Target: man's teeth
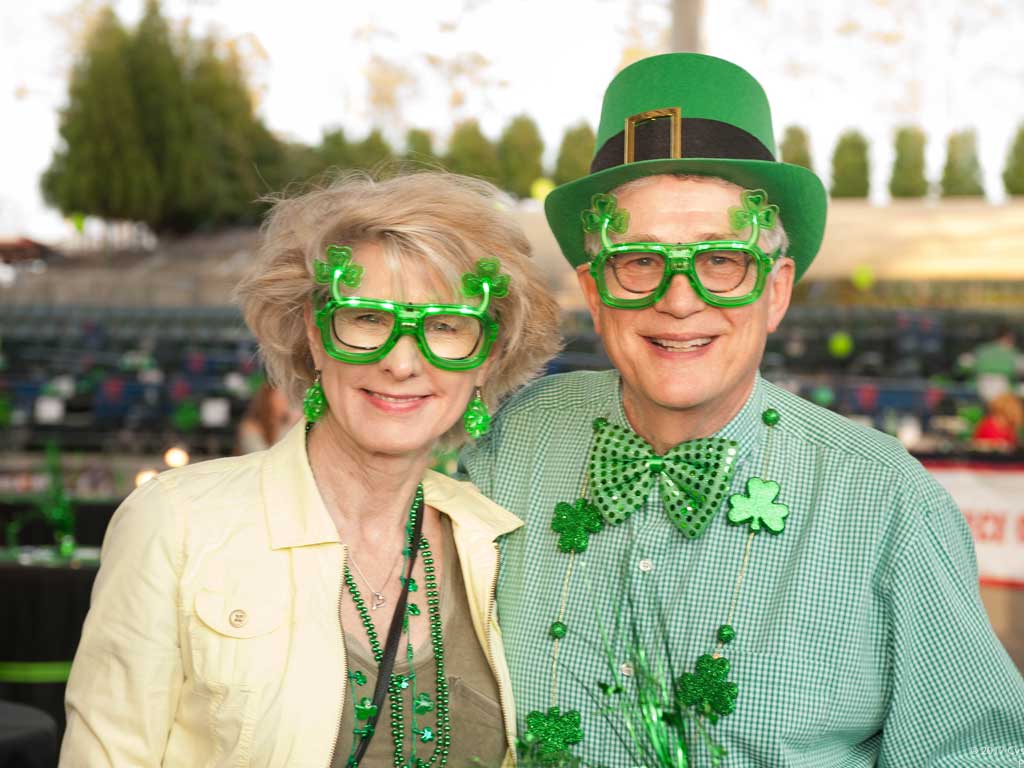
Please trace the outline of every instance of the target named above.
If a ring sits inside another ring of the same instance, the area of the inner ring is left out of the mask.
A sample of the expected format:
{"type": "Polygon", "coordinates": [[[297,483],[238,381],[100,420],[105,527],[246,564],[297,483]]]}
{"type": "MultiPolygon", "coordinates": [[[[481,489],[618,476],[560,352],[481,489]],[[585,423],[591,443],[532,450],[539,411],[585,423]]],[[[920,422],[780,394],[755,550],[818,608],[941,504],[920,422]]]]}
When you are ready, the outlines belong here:
{"type": "Polygon", "coordinates": [[[668,350],[679,351],[685,351],[695,349],[706,345],[710,343],[712,339],[708,337],[684,341],[680,341],[665,339],[652,339],[653,343],[668,350]]]}

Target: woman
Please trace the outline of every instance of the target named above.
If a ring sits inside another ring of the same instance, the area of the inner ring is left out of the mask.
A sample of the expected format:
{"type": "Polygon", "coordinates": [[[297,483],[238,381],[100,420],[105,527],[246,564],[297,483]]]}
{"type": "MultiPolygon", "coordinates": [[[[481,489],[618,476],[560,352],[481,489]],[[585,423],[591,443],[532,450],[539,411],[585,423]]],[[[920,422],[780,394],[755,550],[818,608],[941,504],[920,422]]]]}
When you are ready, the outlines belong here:
{"type": "Polygon", "coordinates": [[[473,488],[428,470],[432,453],[486,427],[486,409],[535,374],[557,348],[557,310],[527,258],[530,248],[488,184],[451,175],[426,173],[375,182],[360,175],[274,206],[257,265],[238,288],[245,319],[259,341],[271,381],[305,404],[306,419],[270,450],[163,473],[127,498],[109,525],[92,603],[67,688],[68,724],[61,765],[290,766],[461,765],[507,761],[516,735],[509,680],[493,610],[498,561],[495,539],[522,523],[473,488]],[[380,662],[393,671],[376,687],[380,662]]]}

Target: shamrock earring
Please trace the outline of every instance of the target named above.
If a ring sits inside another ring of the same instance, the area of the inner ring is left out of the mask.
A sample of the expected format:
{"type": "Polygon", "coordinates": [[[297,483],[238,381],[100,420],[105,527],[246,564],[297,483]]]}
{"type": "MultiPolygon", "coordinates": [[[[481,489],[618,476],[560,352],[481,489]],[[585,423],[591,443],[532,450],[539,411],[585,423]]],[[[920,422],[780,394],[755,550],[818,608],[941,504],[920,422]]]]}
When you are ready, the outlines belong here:
{"type": "Polygon", "coordinates": [[[306,420],[311,425],[319,420],[327,408],[327,403],[321,383],[321,370],[316,368],[314,380],[305,393],[303,400],[303,407],[306,420]]]}
{"type": "Polygon", "coordinates": [[[478,438],[484,435],[490,430],[491,416],[486,405],[482,400],[480,388],[477,386],[474,398],[470,401],[463,415],[463,422],[465,430],[470,437],[478,438]]]}

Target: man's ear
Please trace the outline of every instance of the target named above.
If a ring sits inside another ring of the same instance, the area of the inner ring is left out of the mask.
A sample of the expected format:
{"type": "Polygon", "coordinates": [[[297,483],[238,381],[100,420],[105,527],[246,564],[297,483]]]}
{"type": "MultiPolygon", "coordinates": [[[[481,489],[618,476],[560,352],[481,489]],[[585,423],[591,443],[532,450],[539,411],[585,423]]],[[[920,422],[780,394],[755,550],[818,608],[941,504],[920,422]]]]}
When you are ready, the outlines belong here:
{"type": "Polygon", "coordinates": [[[589,270],[589,263],[585,263],[575,268],[578,281],[592,319],[593,326],[596,333],[600,335],[601,331],[600,322],[600,312],[602,304],[599,292],[595,281],[589,270]]]}
{"type": "Polygon", "coordinates": [[[773,274],[769,276],[767,288],[768,309],[767,328],[768,333],[774,332],[782,321],[788,309],[792,295],[795,273],[795,265],[792,259],[784,258],[779,263],[773,274]]]}

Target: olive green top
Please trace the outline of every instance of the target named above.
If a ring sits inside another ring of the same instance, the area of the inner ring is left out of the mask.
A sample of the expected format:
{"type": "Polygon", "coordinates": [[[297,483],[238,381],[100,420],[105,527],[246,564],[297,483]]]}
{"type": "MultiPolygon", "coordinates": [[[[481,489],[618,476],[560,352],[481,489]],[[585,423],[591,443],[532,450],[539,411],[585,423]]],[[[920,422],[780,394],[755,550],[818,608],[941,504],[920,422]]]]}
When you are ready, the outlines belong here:
{"type": "MultiPolygon", "coordinates": [[[[442,549],[444,566],[439,590],[444,642],[445,665],[449,687],[451,738],[448,763],[451,768],[464,768],[471,765],[499,766],[507,751],[498,696],[498,687],[483,649],[474,631],[450,519],[442,514],[442,549]]],[[[349,630],[345,634],[350,671],[359,670],[366,675],[366,683],[357,687],[350,684],[331,768],[344,768],[352,748],[354,717],[353,702],[364,696],[372,697],[377,679],[377,666],[363,642],[352,638],[349,630]]],[[[360,765],[364,768],[387,768],[391,766],[394,746],[390,731],[390,706],[386,696],[375,735],[360,765]]],[[[417,694],[425,691],[436,702],[436,669],[429,639],[414,650],[412,664],[417,694]]],[[[404,642],[399,645],[394,668],[394,674],[409,675],[410,669],[404,642]]],[[[436,727],[436,710],[418,717],[417,728],[436,727]]],[[[417,756],[428,759],[436,741],[423,743],[417,740],[417,756]]],[[[405,700],[406,745],[409,745],[410,698],[407,693],[405,700]]],[[[382,628],[382,641],[387,632],[382,628]]],[[[363,632],[361,627],[352,631],[363,632]]]]}

